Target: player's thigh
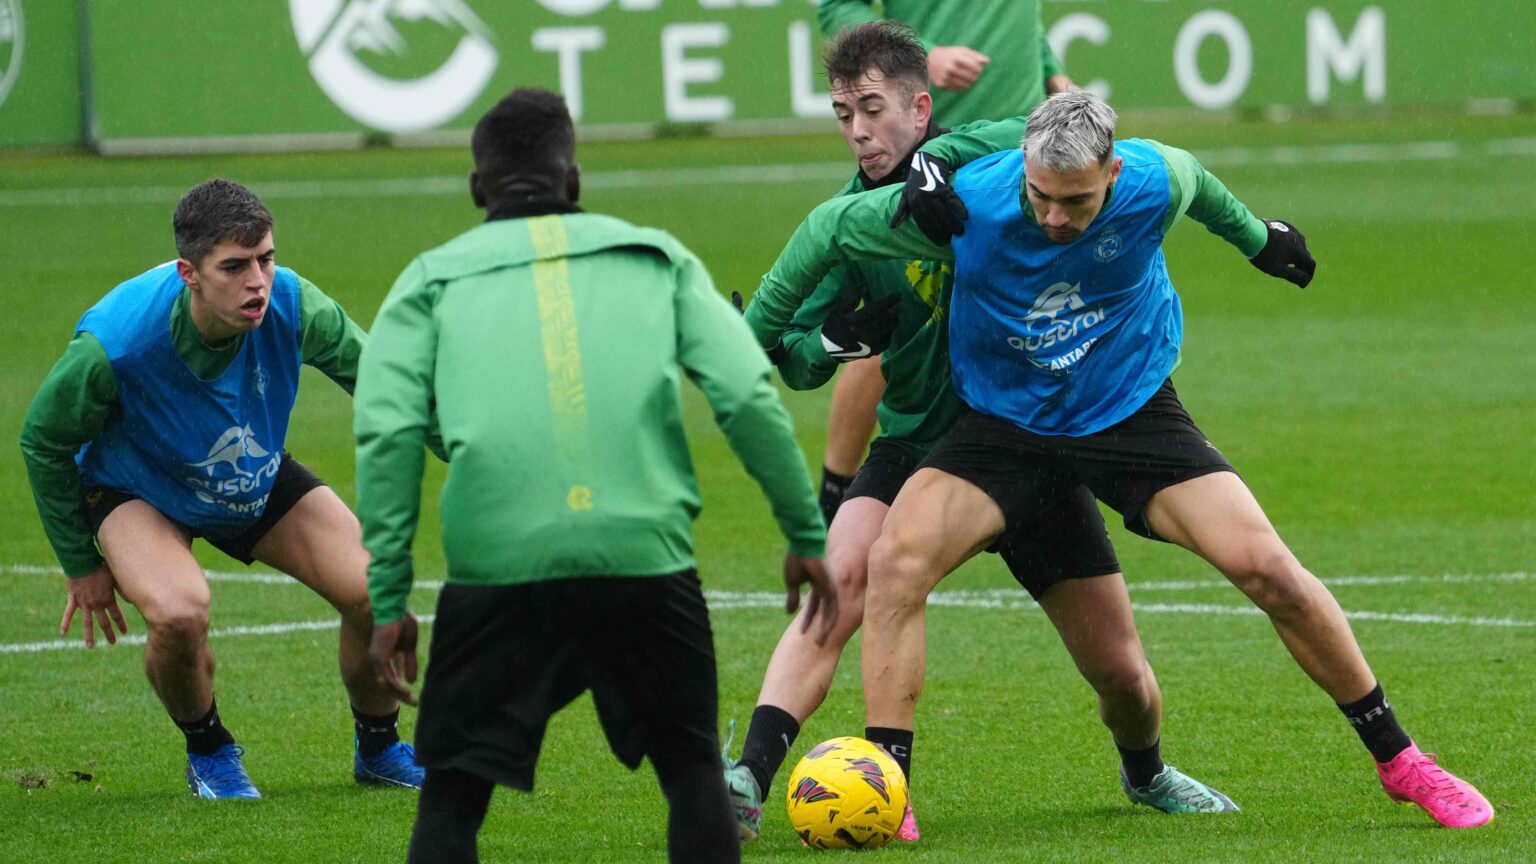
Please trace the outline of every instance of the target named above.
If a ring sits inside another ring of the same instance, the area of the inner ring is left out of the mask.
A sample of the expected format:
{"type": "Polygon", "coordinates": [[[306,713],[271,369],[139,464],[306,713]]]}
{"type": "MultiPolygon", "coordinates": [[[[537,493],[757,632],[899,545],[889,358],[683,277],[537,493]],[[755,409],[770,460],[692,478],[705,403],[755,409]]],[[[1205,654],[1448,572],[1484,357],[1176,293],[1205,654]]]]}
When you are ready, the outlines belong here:
{"type": "Polygon", "coordinates": [[[871,554],[871,585],[877,579],[899,578],[914,590],[930,589],[947,574],[990,544],[1005,528],[1004,514],[996,501],[979,487],[968,481],[934,468],[918,469],[905,484],[892,505],[871,554]]]}
{"type": "Polygon", "coordinates": [[[97,541],[112,571],[118,590],[127,601],[137,608],[152,628],[175,623],[196,623],[198,619],[206,620],[211,597],[204,573],[190,551],[190,539],[179,526],[142,499],[132,499],[114,508],[103,520],[97,532],[97,541]]]}
{"type": "Polygon", "coordinates": [[[367,600],[367,554],[362,545],[358,520],[331,488],[321,485],[309,490],[282,516],[252,548],[252,557],[293,577],[319,594],[339,610],[355,607],[367,600]]]}
{"type": "Polygon", "coordinates": [[[1195,552],[1234,580],[1288,566],[1294,559],[1277,534],[1253,494],[1234,472],[1218,472],[1197,477],[1160,490],[1149,500],[1144,512],[1148,524],[1160,537],[1195,552]]]}

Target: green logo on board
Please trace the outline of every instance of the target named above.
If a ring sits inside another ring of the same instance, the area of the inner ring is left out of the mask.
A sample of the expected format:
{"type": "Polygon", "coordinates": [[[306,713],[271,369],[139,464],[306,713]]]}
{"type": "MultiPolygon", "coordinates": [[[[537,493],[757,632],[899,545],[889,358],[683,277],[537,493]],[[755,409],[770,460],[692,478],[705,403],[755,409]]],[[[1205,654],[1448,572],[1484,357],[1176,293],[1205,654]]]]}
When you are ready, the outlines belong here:
{"type": "Polygon", "coordinates": [[[20,0],[0,0],[0,105],[3,105],[10,94],[20,72],[23,60],[25,23],[20,0]]]}

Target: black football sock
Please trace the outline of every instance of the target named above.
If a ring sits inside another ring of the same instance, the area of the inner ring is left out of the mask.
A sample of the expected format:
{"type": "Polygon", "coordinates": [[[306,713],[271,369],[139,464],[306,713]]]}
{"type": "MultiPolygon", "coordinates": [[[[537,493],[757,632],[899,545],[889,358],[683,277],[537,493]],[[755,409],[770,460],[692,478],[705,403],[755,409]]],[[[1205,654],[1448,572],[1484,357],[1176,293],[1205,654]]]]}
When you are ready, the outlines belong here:
{"type": "Polygon", "coordinates": [[[428,769],[420,794],[417,814],[408,850],[408,864],[478,864],[477,835],[489,805],[494,784],[470,773],[453,769],[428,769]]]}
{"type": "Polygon", "coordinates": [[[174,721],[184,734],[188,753],[202,755],[212,754],[223,746],[234,743],[235,739],[223,725],[218,713],[216,699],[211,701],[210,710],[202,717],[191,722],[174,721]]]}
{"type": "Polygon", "coordinates": [[[375,756],[400,740],[397,728],[399,709],[384,715],[367,715],[353,707],[352,712],[358,739],[358,753],[365,758],[375,756]]]}
{"type": "Polygon", "coordinates": [[[1351,703],[1338,706],[1353,726],[1363,743],[1378,763],[1388,762],[1410,746],[1412,741],[1398,723],[1379,683],[1363,698],[1351,703]]]}
{"type": "Polygon", "coordinates": [[[740,763],[748,767],[756,781],[762,800],[766,800],[771,781],[780,769],[800,731],[800,724],[787,712],[773,705],[758,705],[753,712],[743,747],[740,763]]]}
{"type": "Polygon", "coordinates": [[[1133,788],[1143,788],[1149,786],[1155,778],[1165,767],[1160,754],[1160,739],[1148,748],[1141,750],[1134,750],[1123,747],[1116,742],[1116,747],[1120,755],[1127,780],[1133,788]]]}
{"type": "Polygon", "coordinates": [[[896,760],[907,780],[909,788],[911,783],[911,755],[914,732],[909,730],[881,727],[866,727],[865,738],[883,749],[896,760]]]}
{"type": "Polygon", "coordinates": [[[836,473],[823,464],[819,501],[819,505],[825,520],[826,525],[830,526],[848,488],[854,478],[836,473]]]}

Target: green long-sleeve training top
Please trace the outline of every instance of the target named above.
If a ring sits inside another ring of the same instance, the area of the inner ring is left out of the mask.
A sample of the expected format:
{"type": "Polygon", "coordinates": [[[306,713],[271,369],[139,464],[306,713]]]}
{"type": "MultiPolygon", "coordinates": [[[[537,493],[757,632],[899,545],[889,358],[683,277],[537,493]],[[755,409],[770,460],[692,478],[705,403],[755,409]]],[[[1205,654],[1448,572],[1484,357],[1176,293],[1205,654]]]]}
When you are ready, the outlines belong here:
{"type": "Polygon", "coordinates": [[[769,377],[770,366],[734,309],[719,296],[700,261],[668,234],[598,214],[575,213],[492,220],[419,257],[402,273],[381,308],[361,363],[356,398],[358,513],[370,559],[369,582],[375,620],[382,625],[403,617],[413,576],[411,548],[419,517],[423,434],[434,402],[450,464],[440,508],[449,583],[510,584],[588,575],[657,576],[695,567],[690,525],[701,503],[683,429],[680,372],[701,388],[734,451],[764,491],[792,553],[821,556],[826,534],[803,456],[769,377]]]}

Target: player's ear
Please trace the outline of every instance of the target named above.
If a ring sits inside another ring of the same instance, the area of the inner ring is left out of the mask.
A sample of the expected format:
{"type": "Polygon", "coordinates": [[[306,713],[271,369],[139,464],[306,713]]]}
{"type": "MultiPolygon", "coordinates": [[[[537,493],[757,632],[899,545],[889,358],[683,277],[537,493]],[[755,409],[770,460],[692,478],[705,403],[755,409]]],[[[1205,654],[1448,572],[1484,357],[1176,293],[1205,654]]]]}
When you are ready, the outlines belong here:
{"type": "Polygon", "coordinates": [[[579,165],[573,163],[567,171],[566,182],[566,196],[569,202],[575,203],[579,200],[580,192],[580,169],[579,165]]]}
{"type": "Polygon", "coordinates": [[[932,95],[925,89],[916,93],[914,97],[914,111],[916,115],[916,120],[920,128],[926,129],[932,117],[932,95]]]}
{"type": "Polygon", "coordinates": [[[485,209],[486,205],[486,200],[480,185],[480,179],[477,171],[472,170],[468,176],[468,181],[471,198],[475,207],[479,209],[485,209]]]}
{"type": "Polygon", "coordinates": [[[1109,169],[1110,178],[1109,179],[1111,186],[1117,181],[1123,166],[1123,158],[1116,156],[1110,164],[1109,169]]]}
{"type": "Polygon", "coordinates": [[[176,266],[178,275],[187,286],[193,290],[198,290],[200,287],[198,274],[195,266],[189,261],[180,257],[176,262],[176,266]]]}

